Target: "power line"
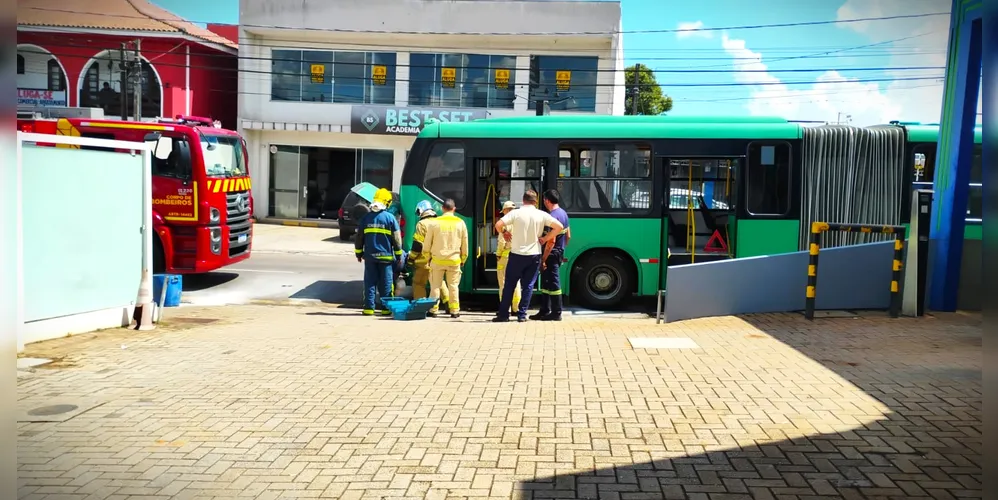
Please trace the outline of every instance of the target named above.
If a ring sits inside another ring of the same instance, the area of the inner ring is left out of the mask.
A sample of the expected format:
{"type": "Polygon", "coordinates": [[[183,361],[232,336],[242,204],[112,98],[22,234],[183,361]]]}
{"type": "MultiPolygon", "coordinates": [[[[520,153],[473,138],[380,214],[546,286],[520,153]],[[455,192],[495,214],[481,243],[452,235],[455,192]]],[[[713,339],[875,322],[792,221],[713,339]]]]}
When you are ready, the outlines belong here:
{"type": "MultiPolygon", "coordinates": [[[[885,67],[803,68],[758,70],[752,69],[687,69],[665,68],[647,68],[656,74],[727,74],[750,73],[817,73],[834,71],[843,72],[923,71],[945,70],[945,66],[889,66],[885,67]]],[[[366,68],[377,64],[365,62],[339,62],[319,60],[310,60],[294,58],[216,55],[226,60],[257,61],[284,62],[302,64],[320,64],[334,66],[361,66],[366,68]]],[[[439,69],[442,65],[402,64],[396,63],[383,65],[398,68],[439,69]]],[[[610,73],[625,72],[628,68],[597,68],[584,70],[573,70],[582,73],[610,73]]],[[[516,67],[505,67],[466,65],[456,66],[466,70],[485,70],[506,69],[516,72],[516,67]]],[[[143,50],[143,54],[165,54],[174,53],[175,48],[167,51],[157,50],[143,50]]],[[[200,66],[190,65],[192,69],[198,67],[205,69],[233,69],[222,66],[200,66]]],[[[160,62],[159,65],[187,67],[186,64],[160,62]]],[[[25,52],[32,52],[40,55],[55,54],[50,52],[25,50],[25,52]]],[[[75,47],[75,45],[50,43],[49,46],[66,47],[75,47]]],[[[100,52],[120,50],[115,48],[105,48],[100,52]]],[[[63,55],[59,57],[86,57],[81,55],[63,55]]],[[[260,73],[260,70],[244,70],[240,71],[260,73]]],[[[288,50],[298,52],[297,48],[288,50]]],[[[311,73],[301,73],[301,75],[308,75],[311,73]]],[[[270,74],[277,73],[270,70],[270,74]]]]}
{"type": "MultiPolygon", "coordinates": [[[[817,83],[833,84],[838,81],[825,82],[805,81],[777,81],[775,82],[736,82],[700,83],[637,84],[638,87],[664,86],[668,88],[683,87],[729,87],[752,86],[788,85],[807,85],[817,83]]],[[[222,66],[206,66],[159,62],[157,66],[175,67],[195,69],[220,70],[237,75],[245,74],[278,75],[299,78],[311,76],[311,73],[285,73],[262,70],[240,69],[222,66]]],[[[914,76],[912,77],[855,79],[842,81],[841,83],[860,83],[906,81],[931,80],[938,80],[941,76],[914,76]]],[[[608,87],[627,86],[610,83],[595,83],[591,84],[571,84],[575,88],[608,87]]],[[[429,80],[407,79],[394,78],[393,81],[400,82],[433,84],[440,83],[437,79],[429,80]]],[[[58,57],[80,58],[92,59],[92,57],[82,55],[49,53],[58,57]]],[[[365,76],[366,77],[350,77],[344,78],[351,81],[371,82],[374,78],[365,76]]],[[[593,73],[591,70],[583,73],[593,73]]]]}
{"type": "MultiPolygon", "coordinates": [[[[315,31],[337,33],[371,34],[422,35],[473,35],[496,36],[553,36],[639,34],[688,32],[692,30],[678,29],[632,30],[548,32],[451,32],[360,30],[338,28],[306,28],[271,25],[260,25],[240,23],[240,26],[269,29],[304,31],[315,31]]],[[[788,23],[741,25],[723,27],[703,28],[694,31],[727,31],[778,28],[860,23],[866,22],[921,18],[951,15],[948,11],[931,13],[915,14],[834,20],[812,21],[788,23]]],[[[157,18],[150,16],[111,14],[31,6],[27,6],[23,9],[87,15],[97,15],[116,18],[128,18],[159,21],[164,23],[181,21],[190,23],[213,24],[213,23],[177,19],[157,18]]]]}
{"type": "MultiPolygon", "coordinates": [[[[398,45],[380,43],[358,42],[304,41],[300,39],[268,38],[266,43],[242,42],[239,47],[257,47],[275,49],[325,51],[323,50],[356,51],[380,49],[391,52],[398,51],[398,45]],[[279,43],[308,44],[308,47],[283,45],[279,43]]],[[[821,56],[817,54],[836,54],[851,51],[850,57],[920,56],[945,54],[946,50],[922,50],[914,47],[901,49],[876,49],[874,47],[925,35],[923,34],[870,44],[843,47],[833,50],[811,53],[800,56],[789,56],[767,59],[766,63],[802,58],[828,58],[841,56],[821,56]]],[[[665,61],[735,61],[740,60],[755,61],[758,57],[689,57],[642,57],[642,61],[660,60],[665,61]]],[[[440,45],[416,45],[407,43],[406,48],[410,51],[424,50],[455,54],[469,50],[466,46],[459,47],[440,45]]],[[[77,39],[93,42],[93,38],[74,33],[69,33],[53,28],[37,31],[48,33],[59,33],[62,40],[77,39]]],[[[756,47],[755,51],[771,53],[775,51],[788,52],[799,52],[803,50],[813,50],[813,48],[791,49],[785,48],[760,48],[756,47]]],[[[605,54],[608,50],[600,48],[579,48],[571,50],[573,54],[586,53],[605,54]]],[[[506,50],[517,52],[523,51],[523,47],[506,47],[493,44],[488,47],[491,52],[506,50]]],[[[647,52],[660,53],[686,52],[686,49],[648,49],[647,52]]],[[[231,54],[201,54],[202,57],[231,57],[231,54]]],[[[714,49],[697,49],[714,52],[723,51],[722,47],[714,49]]],[[[642,49],[629,49],[630,55],[642,49]]],[[[556,56],[563,57],[587,57],[575,55],[556,56]]],[[[488,54],[464,54],[468,55],[490,55],[488,54]]],[[[504,54],[490,54],[500,56],[504,54]]]]}

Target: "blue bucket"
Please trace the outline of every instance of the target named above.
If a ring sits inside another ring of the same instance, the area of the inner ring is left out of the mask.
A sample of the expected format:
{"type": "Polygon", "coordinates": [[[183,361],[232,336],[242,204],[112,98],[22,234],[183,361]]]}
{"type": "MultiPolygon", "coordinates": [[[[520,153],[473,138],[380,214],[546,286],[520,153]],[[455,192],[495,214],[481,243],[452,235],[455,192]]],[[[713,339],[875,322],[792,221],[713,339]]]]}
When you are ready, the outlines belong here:
{"type": "Polygon", "coordinates": [[[166,286],[166,292],[161,305],[164,307],[177,307],[181,304],[182,286],[182,275],[170,275],[158,274],[153,276],[153,293],[154,301],[159,303],[164,285],[166,286]]]}

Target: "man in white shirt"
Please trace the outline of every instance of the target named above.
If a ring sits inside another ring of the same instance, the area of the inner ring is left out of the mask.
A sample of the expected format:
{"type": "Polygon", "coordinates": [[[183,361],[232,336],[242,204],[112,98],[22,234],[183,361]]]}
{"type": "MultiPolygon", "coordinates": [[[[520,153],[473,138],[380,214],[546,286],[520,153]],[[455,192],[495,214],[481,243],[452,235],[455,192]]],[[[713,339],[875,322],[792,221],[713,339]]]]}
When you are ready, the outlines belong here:
{"type": "Polygon", "coordinates": [[[509,242],[510,253],[505,271],[505,280],[498,312],[492,322],[509,322],[513,293],[518,281],[521,288],[521,298],[517,314],[517,322],[525,322],[533,289],[539,272],[543,247],[550,240],[554,240],[564,228],[562,224],[548,213],[537,208],[538,196],[534,190],[528,190],[524,193],[521,207],[510,212],[495,223],[495,230],[509,242]],[[544,235],[545,227],[550,227],[551,231],[544,235]]]}

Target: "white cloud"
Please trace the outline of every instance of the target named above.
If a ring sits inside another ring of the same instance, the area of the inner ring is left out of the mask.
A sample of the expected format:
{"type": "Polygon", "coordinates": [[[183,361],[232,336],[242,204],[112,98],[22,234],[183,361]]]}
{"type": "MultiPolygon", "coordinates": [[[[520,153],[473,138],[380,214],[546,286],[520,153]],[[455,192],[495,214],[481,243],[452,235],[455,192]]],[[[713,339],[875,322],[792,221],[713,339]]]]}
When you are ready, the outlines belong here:
{"type": "Polygon", "coordinates": [[[835,71],[828,71],[816,78],[814,84],[803,88],[788,86],[772,73],[763,61],[762,54],[748,49],[744,40],[730,38],[723,34],[722,43],[724,50],[736,60],[734,67],[745,72],[735,73],[736,81],[747,84],[758,84],[751,93],[752,99],[745,105],[752,115],[780,116],[791,119],[812,120],[835,122],[843,115],[851,115],[853,125],[867,125],[886,122],[897,118],[900,111],[897,105],[881,93],[876,83],[866,83],[847,78],[835,71]]]}
{"type": "MultiPolygon", "coordinates": [[[[807,86],[796,85],[792,88],[768,70],[762,55],[749,49],[744,40],[732,39],[725,34],[722,38],[722,47],[735,61],[735,69],[756,70],[752,73],[735,73],[738,82],[763,84],[753,90],[747,107],[753,115],[775,115],[804,120],[836,121],[840,116],[851,115],[853,124],[863,126],[895,120],[930,122],[938,122],[942,103],[944,70],[906,71],[886,71],[887,78],[899,79],[890,83],[863,82],[874,77],[867,73],[858,78],[847,77],[836,71],[828,71],[815,78],[814,83],[807,86]],[[932,77],[940,80],[901,80],[913,77],[932,77]]],[[[949,16],[931,17],[841,24],[840,28],[854,31],[869,38],[869,43],[880,43],[907,37],[919,36],[879,47],[891,54],[887,67],[924,66],[945,66],[949,24],[949,16]]],[[[950,3],[945,0],[847,0],[837,12],[838,20],[929,13],[949,11],[950,3]]],[[[801,74],[792,78],[798,81],[807,78],[801,74]]]]}
{"type": "Polygon", "coordinates": [[[676,35],[678,39],[683,39],[695,37],[708,39],[713,38],[713,32],[703,30],[705,24],[699,20],[692,22],[680,22],[677,27],[676,35]]]}

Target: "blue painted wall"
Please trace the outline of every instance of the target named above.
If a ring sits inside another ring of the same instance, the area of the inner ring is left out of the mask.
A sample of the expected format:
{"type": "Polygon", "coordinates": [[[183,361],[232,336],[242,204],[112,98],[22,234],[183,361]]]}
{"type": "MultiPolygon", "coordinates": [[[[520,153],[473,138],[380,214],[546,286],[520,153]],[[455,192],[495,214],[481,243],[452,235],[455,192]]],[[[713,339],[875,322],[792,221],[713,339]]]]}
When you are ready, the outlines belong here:
{"type": "Polygon", "coordinates": [[[111,152],[45,147],[24,144],[22,154],[24,309],[26,322],[35,321],[129,305],[135,301],[140,281],[142,248],[142,156],[111,152]]]}

